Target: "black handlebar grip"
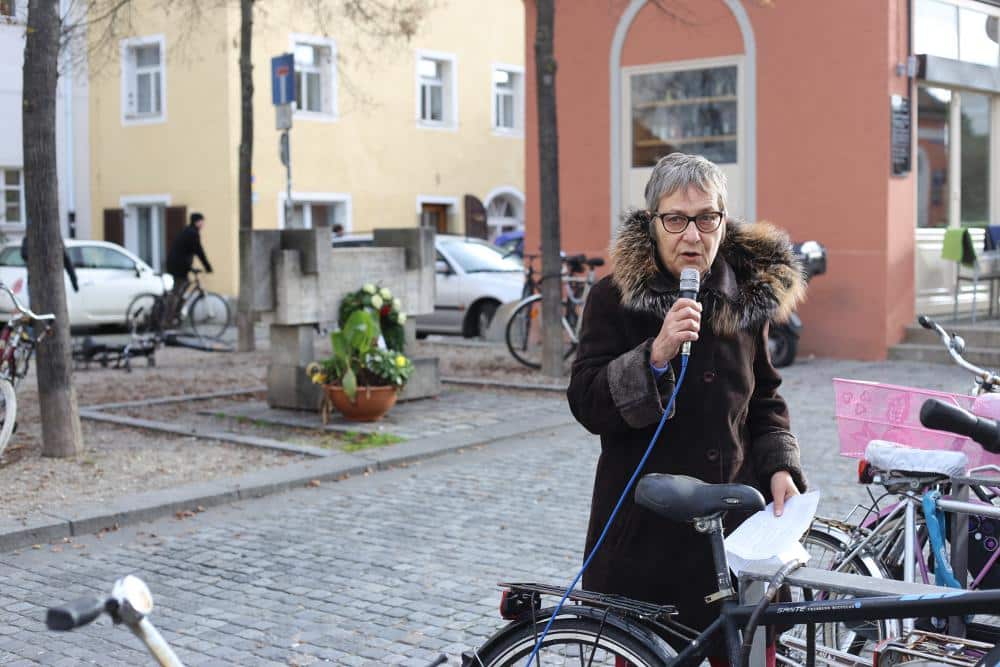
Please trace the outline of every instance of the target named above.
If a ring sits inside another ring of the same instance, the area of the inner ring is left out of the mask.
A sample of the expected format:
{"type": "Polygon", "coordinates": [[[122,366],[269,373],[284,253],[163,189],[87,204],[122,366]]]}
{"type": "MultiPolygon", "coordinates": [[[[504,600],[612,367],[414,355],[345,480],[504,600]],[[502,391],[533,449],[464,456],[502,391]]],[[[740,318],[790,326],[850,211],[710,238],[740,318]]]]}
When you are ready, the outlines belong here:
{"type": "Polygon", "coordinates": [[[979,417],[957,406],[946,403],[936,399],[928,399],[923,403],[920,413],[920,421],[923,426],[932,429],[944,431],[966,436],[978,443],[986,450],[992,453],[1000,453],[1000,428],[995,420],[979,417]]]}
{"type": "Polygon", "coordinates": [[[47,609],[46,622],[48,629],[58,631],[67,631],[88,624],[93,621],[106,609],[106,598],[95,596],[81,598],[57,607],[47,609]]]}
{"type": "Polygon", "coordinates": [[[934,330],[934,323],[931,319],[924,315],[918,315],[918,322],[922,327],[930,330],[934,330]]]}

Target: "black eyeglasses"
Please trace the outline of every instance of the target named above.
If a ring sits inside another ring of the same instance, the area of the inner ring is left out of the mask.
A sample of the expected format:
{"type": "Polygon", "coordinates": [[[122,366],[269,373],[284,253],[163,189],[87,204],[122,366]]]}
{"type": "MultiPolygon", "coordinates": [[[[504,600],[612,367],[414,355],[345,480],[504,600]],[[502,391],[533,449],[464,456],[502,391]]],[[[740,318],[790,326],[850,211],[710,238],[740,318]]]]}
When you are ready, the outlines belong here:
{"type": "Polygon", "coordinates": [[[652,213],[653,218],[659,219],[664,231],[671,233],[683,233],[690,223],[694,222],[699,232],[708,233],[714,232],[720,225],[724,217],[724,213],[720,211],[707,211],[694,216],[688,216],[676,213],[652,213]]]}

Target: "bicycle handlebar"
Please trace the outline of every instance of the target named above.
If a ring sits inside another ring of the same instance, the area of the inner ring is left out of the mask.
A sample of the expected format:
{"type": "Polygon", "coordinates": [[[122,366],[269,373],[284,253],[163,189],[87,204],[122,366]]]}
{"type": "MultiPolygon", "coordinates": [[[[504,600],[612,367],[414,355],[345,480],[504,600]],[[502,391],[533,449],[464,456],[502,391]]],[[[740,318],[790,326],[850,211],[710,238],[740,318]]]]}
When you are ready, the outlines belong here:
{"type": "Polygon", "coordinates": [[[46,625],[48,629],[58,631],[68,631],[89,624],[101,615],[107,609],[107,600],[101,596],[91,595],[73,601],[60,606],[48,608],[46,616],[46,625]]]}
{"type": "Polygon", "coordinates": [[[1000,383],[1000,378],[988,370],[979,367],[969,362],[960,354],[964,347],[964,342],[959,336],[949,333],[932,319],[924,315],[918,315],[918,321],[921,326],[938,334],[953,360],[961,367],[970,372],[978,378],[987,391],[991,390],[994,385],[1000,383]]]}
{"type": "Polygon", "coordinates": [[[16,311],[21,315],[29,318],[34,321],[55,321],[55,314],[38,315],[23,306],[9,287],[0,281],[0,290],[8,294],[11,298],[16,311]]]}
{"type": "Polygon", "coordinates": [[[983,417],[979,417],[964,409],[937,399],[928,399],[922,404],[919,417],[921,424],[927,428],[954,433],[968,437],[978,443],[987,451],[993,453],[1000,453],[1000,427],[996,421],[983,417]]]}

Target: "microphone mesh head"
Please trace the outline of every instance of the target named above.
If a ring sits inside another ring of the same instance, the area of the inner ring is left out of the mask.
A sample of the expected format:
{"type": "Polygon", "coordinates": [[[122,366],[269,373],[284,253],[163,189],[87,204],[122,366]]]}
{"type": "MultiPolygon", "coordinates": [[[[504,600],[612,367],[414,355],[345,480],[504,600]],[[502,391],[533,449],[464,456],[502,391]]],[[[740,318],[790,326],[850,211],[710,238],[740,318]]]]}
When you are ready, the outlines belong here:
{"type": "Polygon", "coordinates": [[[696,294],[699,290],[700,280],[700,275],[697,269],[691,268],[684,268],[681,273],[680,277],[679,292],[688,292],[696,294]]]}

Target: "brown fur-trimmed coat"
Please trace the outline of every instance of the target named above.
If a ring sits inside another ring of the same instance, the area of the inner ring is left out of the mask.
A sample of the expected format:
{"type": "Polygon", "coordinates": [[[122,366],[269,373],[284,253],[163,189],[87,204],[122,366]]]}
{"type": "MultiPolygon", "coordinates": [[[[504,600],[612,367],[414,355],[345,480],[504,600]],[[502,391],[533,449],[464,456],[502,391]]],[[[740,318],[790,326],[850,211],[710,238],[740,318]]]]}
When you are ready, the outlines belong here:
{"type": "MultiPolygon", "coordinates": [[[[787,317],[804,294],[805,282],[784,233],[765,223],[747,225],[728,220],[724,240],[698,295],[704,311],[699,340],[694,343],[683,386],[643,472],[686,474],[710,482],[740,481],[755,486],[768,496],[770,475],[782,469],[790,472],[800,490],[806,489],[796,440],[790,431],[786,404],[777,391],[781,379],[767,358],[767,321],[787,317]]],[[[602,451],[597,467],[586,546],[589,555],[620,495],[652,438],[680,371],[679,355],[658,382],[650,367],[650,348],[666,313],[677,298],[678,282],[660,263],[649,230],[650,214],[638,211],[623,222],[611,251],[615,271],[592,288],[583,316],[581,336],[568,393],[569,406],[579,423],[601,437],[602,451]]],[[[690,526],[670,522],[635,504],[630,492],[584,577],[584,588],[656,602],[678,604],[682,622],[703,628],[718,612],[702,603],[705,595],[716,592],[709,542],[690,526]]]]}

